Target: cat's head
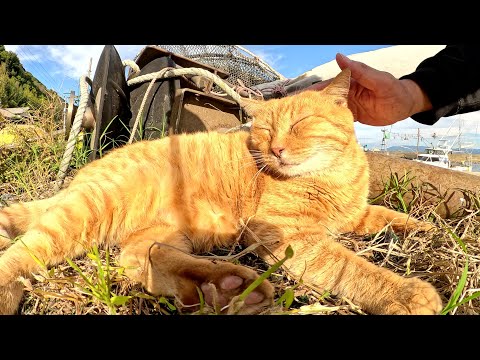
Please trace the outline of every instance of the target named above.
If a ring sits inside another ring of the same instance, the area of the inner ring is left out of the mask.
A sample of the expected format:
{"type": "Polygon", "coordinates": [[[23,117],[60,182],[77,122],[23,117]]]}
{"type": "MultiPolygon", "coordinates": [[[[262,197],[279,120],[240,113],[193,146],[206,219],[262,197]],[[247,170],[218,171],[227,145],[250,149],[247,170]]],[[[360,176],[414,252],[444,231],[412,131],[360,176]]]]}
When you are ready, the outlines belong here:
{"type": "Polygon", "coordinates": [[[356,145],[353,116],[347,105],[347,100],[350,82],[350,69],[345,69],[324,89],[320,91],[307,90],[291,96],[265,101],[244,100],[243,105],[246,110],[253,118],[250,136],[250,146],[253,155],[275,172],[287,176],[299,176],[313,173],[331,168],[334,163],[338,161],[347,146],[356,145]]]}

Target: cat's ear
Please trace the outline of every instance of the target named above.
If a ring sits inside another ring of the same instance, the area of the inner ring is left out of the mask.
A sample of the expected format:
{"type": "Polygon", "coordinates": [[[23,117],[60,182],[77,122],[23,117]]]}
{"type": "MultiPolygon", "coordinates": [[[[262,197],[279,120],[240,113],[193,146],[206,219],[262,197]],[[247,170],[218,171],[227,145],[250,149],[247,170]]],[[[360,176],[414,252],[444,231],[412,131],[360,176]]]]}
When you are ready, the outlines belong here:
{"type": "Polygon", "coordinates": [[[341,71],[324,90],[324,93],[328,94],[334,97],[337,105],[343,106],[347,106],[348,102],[348,94],[350,86],[351,70],[347,68],[341,71]]]}
{"type": "Polygon", "coordinates": [[[250,117],[254,118],[256,114],[260,108],[263,101],[246,98],[241,98],[239,103],[242,108],[246,114],[250,117]]]}

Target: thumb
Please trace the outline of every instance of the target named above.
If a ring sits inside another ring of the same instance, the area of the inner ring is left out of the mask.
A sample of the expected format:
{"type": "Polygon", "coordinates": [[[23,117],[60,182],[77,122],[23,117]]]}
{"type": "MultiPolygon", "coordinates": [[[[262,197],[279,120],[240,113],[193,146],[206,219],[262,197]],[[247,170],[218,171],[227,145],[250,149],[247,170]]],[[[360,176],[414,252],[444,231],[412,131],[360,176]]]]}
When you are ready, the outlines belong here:
{"type": "Polygon", "coordinates": [[[350,68],[351,72],[351,77],[357,81],[361,85],[368,89],[375,89],[382,80],[385,80],[385,72],[375,69],[359,61],[352,60],[340,53],[336,53],[336,59],[337,63],[342,70],[345,68],[350,68]]]}
{"type": "Polygon", "coordinates": [[[352,60],[349,59],[344,55],[340,53],[337,53],[336,55],[336,59],[337,63],[341,70],[345,70],[344,69],[349,67],[350,64],[351,66],[352,60]]]}

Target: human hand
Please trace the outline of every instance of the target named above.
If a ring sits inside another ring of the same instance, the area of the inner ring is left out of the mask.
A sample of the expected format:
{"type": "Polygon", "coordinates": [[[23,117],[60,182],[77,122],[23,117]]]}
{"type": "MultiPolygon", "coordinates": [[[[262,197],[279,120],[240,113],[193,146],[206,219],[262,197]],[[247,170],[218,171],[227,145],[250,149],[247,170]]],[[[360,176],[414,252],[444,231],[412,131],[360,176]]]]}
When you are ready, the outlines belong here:
{"type": "MultiPolygon", "coordinates": [[[[345,68],[350,68],[351,72],[351,80],[349,94],[349,101],[348,105],[354,115],[354,118],[361,123],[376,126],[381,126],[390,125],[407,118],[412,115],[420,112],[429,110],[433,107],[427,96],[422,90],[414,81],[407,79],[398,80],[391,74],[387,72],[374,69],[361,62],[348,59],[345,55],[337,53],[336,60],[341,70],[345,68]]],[[[332,80],[326,80],[311,86],[306,90],[323,90],[332,80]]]]}

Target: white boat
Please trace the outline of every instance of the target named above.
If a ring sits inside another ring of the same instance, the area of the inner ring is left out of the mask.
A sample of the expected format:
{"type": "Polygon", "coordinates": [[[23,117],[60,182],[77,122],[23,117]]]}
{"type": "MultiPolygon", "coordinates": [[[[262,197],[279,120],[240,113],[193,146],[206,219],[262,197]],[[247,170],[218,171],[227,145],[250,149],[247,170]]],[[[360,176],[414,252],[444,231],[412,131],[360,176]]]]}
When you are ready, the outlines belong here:
{"type": "Polygon", "coordinates": [[[437,146],[427,147],[424,153],[419,153],[415,159],[412,159],[415,161],[435,166],[453,170],[472,172],[472,165],[471,161],[465,161],[460,165],[452,165],[451,160],[450,162],[449,154],[453,152],[452,149],[452,144],[448,144],[448,140],[442,139],[438,141],[437,146]]]}

